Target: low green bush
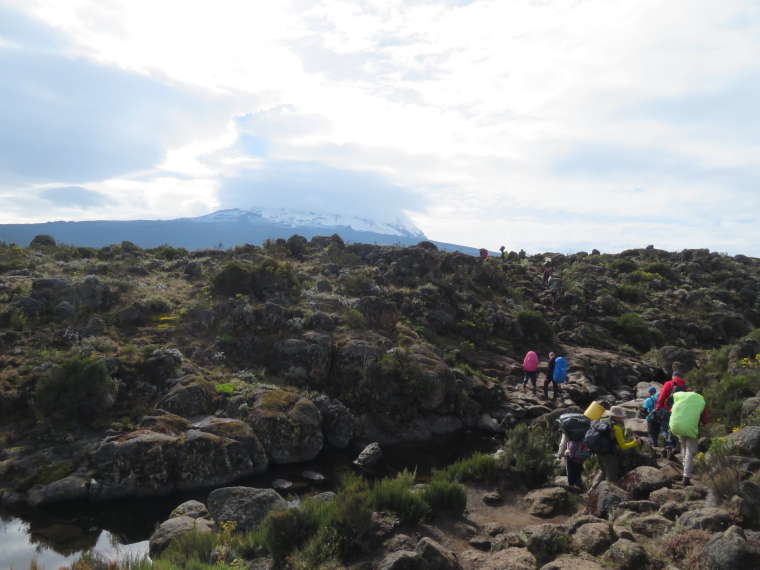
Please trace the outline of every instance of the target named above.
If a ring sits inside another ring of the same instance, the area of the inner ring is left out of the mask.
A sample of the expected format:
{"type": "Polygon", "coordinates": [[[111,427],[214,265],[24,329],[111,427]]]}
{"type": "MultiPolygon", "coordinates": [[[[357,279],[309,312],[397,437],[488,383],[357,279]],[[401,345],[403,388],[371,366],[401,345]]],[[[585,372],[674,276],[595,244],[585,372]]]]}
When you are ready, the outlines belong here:
{"type": "Polygon", "coordinates": [[[738,454],[733,444],[724,437],[712,438],[707,454],[698,454],[695,464],[695,468],[702,476],[702,482],[712,489],[721,500],[726,501],[738,493],[738,488],[743,478],[744,473],[732,458],[738,454]]]}
{"type": "Polygon", "coordinates": [[[199,532],[192,530],[173,539],[165,550],[160,554],[158,562],[169,562],[179,568],[204,568],[213,564],[215,551],[219,546],[223,535],[210,532],[199,532]]]}
{"type": "Polygon", "coordinates": [[[108,400],[115,392],[115,384],[108,376],[105,364],[99,360],[75,357],[67,360],[44,373],[37,381],[33,406],[40,416],[66,422],[77,422],[92,419],[107,409],[108,400]]]}
{"type": "Polygon", "coordinates": [[[213,283],[216,288],[224,294],[230,296],[247,293],[249,290],[251,276],[249,271],[239,263],[234,262],[226,265],[213,279],[213,283]]]}
{"type": "Polygon", "coordinates": [[[644,319],[639,315],[635,313],[627,313],[614,319],[614,323],[613,332],[618,339],[644,353],[654,346],[655,347],[661,345],[663,341],[661,333],[655,329],[650,327],[644,319]]]}
{"type": "Polygon", "coordinates": [[[461,484],[440,480],[433,480],[420,491],[421,498],[430,508],[434,513],[449,513],[460,517],[465,511],[467,504],[467,492],[465,487],[461,484]]]}
{"type": "Polygon", "coordinates": [[[173,305],[169,299],[162,295],[151,295],[146,298],[144,302],[151,310],[156,313],[167,313],[172,311],[173,305]]]}
{"type": "Polygon", "coordinates": [[[394,478],[388,478],[377,481],[372,490],[372,504],[375,511],[392,511],[404,522],[411,524],[417,523],[427,515],[430,509],[420,495],[412,492],[411,488],[414,481],[414,473],[405,470],[394,478]]]}
{"type": "Polygon", "coordinates": [[[443,469],[433,472],[432,480],[436,481],[465,482],[485,478],[496,472],[498,468],[498,462],[493,456],[482,453],[476,453],[472,457],[460,460],[450,465],[443,469]]]}
{"type": "Polygon", "coordinates": [[[675,281],[677,277],[674,272],[670,265],[664,262],[654,262],[647,265],[643,268],[644,272],[658,275],[663,278],[670,281],[675,281]]]}
{"type": "Polygon", "coordinates": [[[517,312],[516,317],[519,323],[527,341],[543,345],[547,345],[553,341],[553,330],[551,326],[540,312],[528,309],[524,309],[517,312]]]}
{"type": "Polygon", "coordinates": [[[506,432],[507,437],[504,446],[504,452],[501,456],[502,464],[509,468],[527,487],[532,488],[540,487],[554,477],[557,472],[554,450],[551,437],[540,427],[531,428],[524,424],[520,424],[506,432]]]}
{"type": "Polygon", "coordinates": [[[732,376],[728,374],[724,374],[719,382],[707,386],[703,392],[712,420],[720,420],[728,428],[738,427],[741,423],[741,410],[745,399],[752,397],[760,390],[760,374],[752,374],[737,376],[732,376]]]}
{"type": "Polygon", "coordinates": [[[645,297],[643,291],[639,287],[632,285],[622,284],[618,286],[618,297],[623,301],[630,303],[637,303],[645,297]]]}
{"type": "Polygon", "coordinates": [[[620,258],[615,260],[610,264],[610,268],[621,273],[631,273],[638,268],[637,264],[629,258],[620,258]]]}

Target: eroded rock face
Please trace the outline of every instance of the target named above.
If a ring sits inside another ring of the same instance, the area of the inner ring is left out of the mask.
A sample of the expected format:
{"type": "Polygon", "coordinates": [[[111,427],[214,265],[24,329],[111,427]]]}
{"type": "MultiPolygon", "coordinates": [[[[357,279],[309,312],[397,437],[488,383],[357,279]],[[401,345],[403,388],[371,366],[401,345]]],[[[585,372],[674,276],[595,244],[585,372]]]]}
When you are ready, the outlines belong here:
{"type": "Polygon", "coordinates": [[[604,481],[589,495],[589,500],[587,508],[587,513],[600,518],[607,519],[613,514],[614,510],[620,503],[630,500],[630,494],[616,486],[608,482],[604,481]]]}
{"type": "Polygon", "coordinates": [[[695,358],[694,353],[690,349],[673,346],[666,346],[661,348],[657,351],[656,360],[658,365],[665,375],[669,377],[673,374],[674,364],[678,366],[680,371],[685,374],[695,366],[695,358]]]}
{"type": "Polygon", "coordinates": [[[236,523],[236,528],[240,530],[250,529],[260,524],[272,508],[279,508],[283,509],[287,508],[287,503],[274,489],[259,489],[247,487],[227,487],[212,491],[208,498],[208,510],[214,520],[219,523],[228,521],[236,523]]]}
{"type": "Polygon", "coordinates": [[[324,334],[313,332],[307,332],[300,338],[293,338],[281,340],[274,343],[274,357],[272,361],[272,370],[290,373],[290,377],[295,377],[296,373],[291,371],[296,368],[300,369],[297,374],[303,377],[299,381],[315,387],[321,386],[328,379],[331,360],[330,337],[324,334]]]}
{"type": "Polygon", "coordinates": [[[344,405],[340,401],[323,396],[314,400],[314,403],[317,407],[322,417],[322,427],[327,443],[332,447],[339,449],[344,449],[352,440],[358,432],[360,424],[358,418],[344,405]]]}
{"type": "Polygon", "coordinates": [[[760,458],[760,427],[756,426],[747,426],[727,436],[727,440],[735,446],[738,455],[760,458]]]}
{"type": "Polygon", "coordinates": [[[452,553],[445,549],[438,543],[429,538],[425,537],[418,542],[415,551],[430,567],[439,570],[462,570],[462,567],[452,553]]]}
{"type": "Polygon", "coordinates": [[[272,462],[279,464],[283,464],[310,461],[315,458],[323,446],[322,419],[317,407],[310,401],[295,394],[278,390],[264,389],[255,393],[247,419],[272,462]]]}

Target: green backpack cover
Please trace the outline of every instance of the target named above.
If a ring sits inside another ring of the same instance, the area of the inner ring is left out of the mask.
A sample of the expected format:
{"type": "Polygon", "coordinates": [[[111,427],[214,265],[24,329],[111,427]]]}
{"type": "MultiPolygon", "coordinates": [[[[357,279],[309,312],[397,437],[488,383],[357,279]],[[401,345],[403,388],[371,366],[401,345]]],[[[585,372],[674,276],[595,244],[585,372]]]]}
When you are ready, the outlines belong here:
{"type": "Polygon", "coordinates": [[[695,392],[677,392],[673,394],[674,403],[669,423],[669,429],[673,435],[694,438],[698,437],[698,432],[699,422],[702,412],[706,405],[703,397],[695,392]]]}

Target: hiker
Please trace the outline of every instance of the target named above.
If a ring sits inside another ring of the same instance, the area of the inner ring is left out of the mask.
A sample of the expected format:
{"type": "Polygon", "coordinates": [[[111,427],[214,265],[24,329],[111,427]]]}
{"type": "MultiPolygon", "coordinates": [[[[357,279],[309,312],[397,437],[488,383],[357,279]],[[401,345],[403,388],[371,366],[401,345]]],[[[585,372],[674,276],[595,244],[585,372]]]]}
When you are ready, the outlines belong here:
{"type": "Polygon", "coordinates": [[[683,373],[675,367],[672,374],[672,379],[664,383],[657,400],[655,418],[660,422],[661,432],[665,441],[666,448],[663,452],[663,456],[670,460],[676,453],[675,447],[678,442],[677,438],[668,429],[672,403],[671,398],[674,392],[683,391],[687,390],[685,381],[682,377],[683,373]]]}
{"type": "Polygon", "coordinates": [[[505,246],[502,245],[500,248],[502,261],[506,261],[508,256],[508,252],[506,251],[505,246]]]}
{"type": "Polygon", "coordinates": [[[703,396],[696,392],[686,391],[681,391],[673,394],[673,402],[670,420],[670,430],[672,434],[680,438],[681,448],[683,455],[684,476],[682,482],[685,487],[691,485],[691,477],[693,473],[693,462],[698,450],[698,432],[700,424],[707,425],[710,417],[703,396]]]}
{"type": "Polygon", "coordinates": [[[592,423],[590,428],[584,440],[592,453],[596,454],[600,472],[596,477],[589,491],[593,490],[601,481],[616,482],[618,478],[618,468],[617,449],[626,450],[640,445],[642,440],[637,437],[630,442],[625,442],[624,433],[624,409],[618,406],[613,406],[608,412],[610,419],[603,418],[592,423]]]}
{"type": "Polygon", "coordinates": [[[532,390],[535,395],[537,389],[537,379],[538,357],[534,351],[529,351],[526,355],[523,362],[524,371],[523,388],[524,390],[530,378],[533,387],[532,390]]]}
{"type": "Polygon", "coordinates": [[[561,288],[562,280],[558,277],[552,275],[548,280],[548,284],[552,299],[552,306],[553,308],[558,294],[561,288]]]}
{"type": "Polygon", "coordinates": [[[551,264],[547,262],[546,264],[545,262],[545,269],[543,275],[543,283],[545,287],[549,287],[549,281],[552,276],[553,272],[553,269],[551,264]]]}
{"type": "Polygon", "coordinates": [[[642,407],[645,411],[649,438],[651,447],[657,447],[658,441],[658,437],[660,433],[661,423],[655,416],[656,406],[659,394],[654,386],[649,386],[648,391],[649,397],[644,400],[642,407]]]}
{"type": "Polygon", "coordinates": [[[567,445],[565,468],[569,486],[576,486],[578,489],[583,490],[582,474],[583,472],[583,462],[590,457],[591,453],[586,443],[582,441],[569,441],[567,445]]]}
{"type": "Polygon", "coordinates": [[[483,248],[482,247],[479,251],[480,257],[483,261],[484,260],[488,258],[488,253],[487,249],[483,248]]]}
{"type": "Polygon", "coordinates": [[[558,387],[557,383],[553,380],[556,358],[555,353],[550,351],[549,356],[549,360],[547,368],[546,377],[544,385],[544,397],[548,400],[548,389],[550,384],[554,385],[553,386],[553,401],[557,400],[558,391],[558,387]]]}

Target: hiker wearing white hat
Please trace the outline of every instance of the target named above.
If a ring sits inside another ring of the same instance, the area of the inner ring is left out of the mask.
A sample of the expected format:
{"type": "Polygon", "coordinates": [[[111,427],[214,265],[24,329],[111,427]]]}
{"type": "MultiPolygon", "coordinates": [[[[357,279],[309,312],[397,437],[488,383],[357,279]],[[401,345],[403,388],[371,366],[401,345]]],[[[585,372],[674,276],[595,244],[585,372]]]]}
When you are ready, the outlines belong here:
{"type": "Polygon", "coordinates": [[[625,412],[623,408],[618,406],[613,406],[607,413],[608,418],[603,418],[592,423],[585,440],[590,450],[597,455],[597,462],[600,468],[600,472],[588,492],[592,492],[601,481],[616,482],[618,478],[618,468],[617,449],[624,450],[640,445],[640,438],[635,438],[630,442],[625,442],[624,431],[624,424],[625,412]]]}

